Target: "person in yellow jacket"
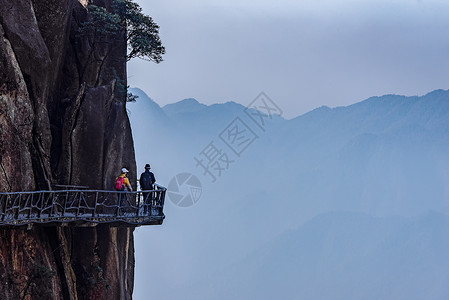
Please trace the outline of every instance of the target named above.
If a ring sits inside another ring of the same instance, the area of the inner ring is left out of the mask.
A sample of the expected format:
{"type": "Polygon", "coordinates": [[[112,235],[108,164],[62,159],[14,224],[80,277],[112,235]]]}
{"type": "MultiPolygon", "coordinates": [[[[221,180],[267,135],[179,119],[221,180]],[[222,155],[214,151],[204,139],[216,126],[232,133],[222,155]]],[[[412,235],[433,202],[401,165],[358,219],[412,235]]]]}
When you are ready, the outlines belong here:
{"type": "Polygon", "coordinates": [[[128,178],[127,177],[128,172],[129,172],[126,168],[122,168],[121,170],[121,174],[116,178],[116,190],[121,191],[133,191],[133,190],[128,178]]]}
{"type": "MultiPolygon", "coordinates": [[[[127,175],[129,171],[125,168],[121,168],[121,173],[116,179],[115,187],[117,191],[127,191],[131,192],[132,191],[132,187],[127,176],[127,175]]],[[[124,209],[125,202],[126,201],[127,201],[129,205],[129,200],[126,194],[119,193],[118,198],[119,201],[118,203],[117,214],[121,215],[125,212],[121,209],[123,209],[126,211],[126,206],[124,209]]]]}

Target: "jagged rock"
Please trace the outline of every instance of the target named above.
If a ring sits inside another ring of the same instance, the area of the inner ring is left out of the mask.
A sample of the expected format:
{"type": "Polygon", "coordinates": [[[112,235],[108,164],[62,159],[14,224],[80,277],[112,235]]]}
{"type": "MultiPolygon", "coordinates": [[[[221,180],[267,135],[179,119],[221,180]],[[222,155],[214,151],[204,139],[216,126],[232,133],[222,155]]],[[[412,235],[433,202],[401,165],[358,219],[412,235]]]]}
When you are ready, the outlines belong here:
{"type": "MultiPolygon", "coordinates": [[[[86,17],[85,1],[67,0],[20,0],[12,1],[0,0],[0,191],[18,191],[51,188],[51,184],[66,184],[85,185],[98,189],[112,189],[115,178],[123,166],[129,168],[132,185],[136,186],[136,169],[132,136],[125,105],[124,96],[117,83],[126,84],[126,43],[122,32],[108,41],[94,45],[91,37],[78,35],[78,28],[86,17]]],[[[133,228],[111,228],[105,224],[90,228],[64,228],[0,229],[0,294],[2,299],[132,299],[134,262],[133,228]]],[[[112,0],[105,0],[95,3],[109,8],[112,0]]]]}
{"type": "Polygon", "coordinates": [[[46,107],[48,94],[48,78],[50,62],[50,56],[46,45],[40,33],[32,3],[26,0],[20,0],[7,3],[5,0],[0,6],[0,18],[6,37],[10,42],[21,71],[23,77],[27,85],[29,97],[33,104],[35,117],[33,129],[35,133],[33,136],[33,143],[34,149],[31,148],[34,173],[40,173],[36,180],[40,187],[44,188],[48,186],[50,180],[50,155],[51,135],[49,129],[49,124],[48,115],[46,107]]]}
{"type": "Polygon", "coordinates": [[[32,140],[32,131],[34,119],[34,113],[25,82],[21,71],[10,43],[5,37],[3,29],[0,23],[0,122],[0,190],[5,191],[20,190],[18,189],[29,190],[34,189],[34,178],[32,170],[31,156],[28,150],[28,145],[32,140]],[[21,174],[21,176],[14,176],[9,174],[21,174]]]}

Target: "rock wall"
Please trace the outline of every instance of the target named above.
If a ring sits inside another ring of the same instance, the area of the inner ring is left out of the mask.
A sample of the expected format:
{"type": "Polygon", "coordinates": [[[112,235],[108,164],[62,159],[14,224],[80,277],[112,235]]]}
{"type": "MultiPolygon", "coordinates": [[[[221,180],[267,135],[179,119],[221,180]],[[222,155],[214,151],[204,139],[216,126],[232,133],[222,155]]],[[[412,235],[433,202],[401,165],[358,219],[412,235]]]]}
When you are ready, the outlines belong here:
{"type": "MultiPolygon", "coordinates": [[[[123,32],[97,42],[96,37],[78,34],[79,25],[88,18],[84,1],[70,0],[0,0],[0,191],[19,191],[51,189],[53,184],[85,185],[97,189],[112,189],[115,177],[119,174],[122,167],[128,167],[132,184],[136,185],[136,169],[132,136],[126,109],[126,104],[121,86],[126,84],[126,44],[123,32]]],[[[0,299],[131,299],[133,285],[134,263],[133,228],[111,228],[105,224],[90,228],[74,228],[34,227],[30,229],[0,229],[0,299]]],[[[110,8],[111,0],[95,0],[94,4],[110,8]]]]}

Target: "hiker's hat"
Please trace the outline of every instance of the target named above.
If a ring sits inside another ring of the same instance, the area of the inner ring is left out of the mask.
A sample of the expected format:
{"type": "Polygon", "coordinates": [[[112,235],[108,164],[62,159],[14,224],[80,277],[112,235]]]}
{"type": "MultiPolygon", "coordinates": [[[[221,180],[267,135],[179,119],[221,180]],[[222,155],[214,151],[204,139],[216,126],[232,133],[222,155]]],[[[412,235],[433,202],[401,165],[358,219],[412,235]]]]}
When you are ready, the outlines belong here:
{"type": "Polygon", "coordinates": [[[150,164],[146,164],[145,167],[145,169],[150,169],[150,167],[151,169],[150,164]]]}
{"type": "Polygon", "coordinates": [[[126,168],[122,168],[121,171],[123,173],[128,173],[129,172],[126,168]]]}

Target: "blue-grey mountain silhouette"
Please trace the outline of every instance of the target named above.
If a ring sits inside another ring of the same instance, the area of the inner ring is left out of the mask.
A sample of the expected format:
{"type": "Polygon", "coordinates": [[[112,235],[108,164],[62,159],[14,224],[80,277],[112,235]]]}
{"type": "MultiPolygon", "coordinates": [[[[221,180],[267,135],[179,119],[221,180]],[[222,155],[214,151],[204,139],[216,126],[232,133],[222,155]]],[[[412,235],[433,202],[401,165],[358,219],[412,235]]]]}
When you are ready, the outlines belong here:
{"type": "MultiPolygon", "coordinates": [[[[277,116],[264,133],[247,119],[243,119],[260,137],[238,157],[220,140],[219,135],[235,118],[244,115],[245,106],[231,102],[207,106],[190,99],[151,111],[145,118],[137,118],[136,108],[144,105],[144,96],[129,107],[136,143],[137,162],[157,161],[157,171],[165,182],[182,171],[194,173],[203,182],[202,200],[187,210],[178,211],[174,206],[166,208],[166,215],[174,214],[164,228],[164,235],[159,237],[161,244],[176,241],[176,247],[184,250],[177,261],[182,271],[179,276],[167,272],[170,282],[159,281],[154,295],[171,298],[184,297],[203,299],[270,299],[274,297],[288,299],[380,299],[424,299],[426,294],[437,300],[449,298],[447,255],[449,251],[448,221],[449,207],[449,91],[437,90],[421,97],[408,97],[393,95],[374,97],[347,107],[321,107],[290,120],[277,116]],[[194,160],[211,141],[234,161],[214,184],[194,160]],[[157,128],[149,138],[145,132],[145,127],[157,128]],[[149,143],[143,147],[137,145],[143,141],[149,143]]],[[[158,255],[171,259],[162,249],[158,255]]]]}

